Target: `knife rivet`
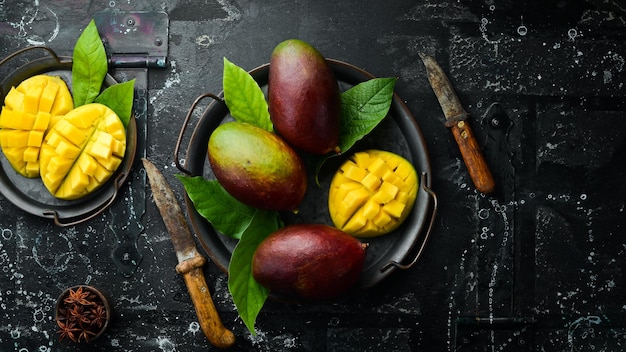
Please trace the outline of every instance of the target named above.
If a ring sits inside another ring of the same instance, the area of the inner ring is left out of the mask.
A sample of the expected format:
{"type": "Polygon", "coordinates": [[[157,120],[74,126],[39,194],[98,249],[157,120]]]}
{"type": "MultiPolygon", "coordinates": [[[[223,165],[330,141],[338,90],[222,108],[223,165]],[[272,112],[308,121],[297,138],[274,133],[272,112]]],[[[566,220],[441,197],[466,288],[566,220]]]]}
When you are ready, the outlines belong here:
{"type": "Polygon", "coordinates": [[[459,128],[463,128],[465,126],[465,122],[463,121],[459,121],[457,124],[457,125],[459,128]]]}
{"type": "Polygon", "coordinates": [[[461,133],[461,137],[464,139],[467,139],[468,138],[468,134],[466,130],[463,130],[461,133]]]}

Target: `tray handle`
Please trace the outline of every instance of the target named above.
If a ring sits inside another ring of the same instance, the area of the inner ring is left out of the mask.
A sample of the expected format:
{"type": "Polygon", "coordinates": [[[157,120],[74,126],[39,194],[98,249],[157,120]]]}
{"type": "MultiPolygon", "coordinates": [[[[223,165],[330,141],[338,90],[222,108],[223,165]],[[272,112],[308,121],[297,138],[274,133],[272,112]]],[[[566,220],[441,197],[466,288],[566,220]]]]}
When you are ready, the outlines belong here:
{"type": "Polygon", "coordinates": [[[427,180],[427,174],[423,171],[422,178],[421,187],[429,196],[433,198],[433,208],[431,214],[430,222],[426,233],[423,239],[420,247],[415,256],[411,262],[407,264],[402,264],[398,262],[394,261],[390,261],[386,264],[380,268],[381,273],[386,271],[393,267],[404,270],[411,268],[420,258],[424,252],[426,245],[431,234],[438,208],[438,199],[435,193],[430,188],[426,186],[427,180]]]}
{"type": "Polygon", "coordinates": [[[180,131],[174,151],[174,161],[177,168],[182,172],[188,175],[192,176],[192,173],[184,167],[181,163],[179,157],[179,153],[183,138],[191,116],[200,102],[201,101],[206,98],[209,97],[219,102],[224,102],[224,100],[218,96],[214,94],[210,93],[206,93],[197,97],[189,109],[187,114],[184,120],[183,125],[180,131]]]}
{"type": "Polygon", "coordinates": [[[118,192],[122,186],[126,177],[126,173],[122,172],[115,179],[115,184],[114,191],[108,201],[104,203],[98,208],[94,210],[92,214],[86,216],[74,221],[66,222],[60,217],[57,211],[53,210],[44,210],[41,214],[45,217],[53,218],[54,222],[57,226],[64,227],[73,226],[94,218],[99,215],[111,205],[117,197],[118,192]]]}
{"type": "MultiPolygon", "coordinates": [[[[46,46],[32,46],[23,48],[14,52],[0,61],[0,68],[4,66],[8,62],[14,58],[24,53],[32,50],[41,49],[48,52],[49,55],[53,57],[56,62],[60,64],[61,60],[59,56],[50,48],[46,46]]],[[[0,96],[5,96],[1,86],[0,88],[0,96]]]]}

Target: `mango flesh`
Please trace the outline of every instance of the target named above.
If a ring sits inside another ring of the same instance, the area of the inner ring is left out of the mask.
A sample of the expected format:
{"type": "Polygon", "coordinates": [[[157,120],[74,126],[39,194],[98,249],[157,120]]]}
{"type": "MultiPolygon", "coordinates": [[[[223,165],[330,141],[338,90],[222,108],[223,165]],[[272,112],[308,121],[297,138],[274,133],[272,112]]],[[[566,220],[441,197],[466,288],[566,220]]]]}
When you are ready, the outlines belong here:
{"type": "Polygon", "coordinates": [[[260,209],[284,211],[291,211],[296,209],[300,204],[306,192],[307,182],[306,170],[300,158],[288,144],[275,134],[261,128],[246,123],[236,122],[227,122],[217,127],[210,136],[208,146],[208,156],[211,167],[216,178],[224,188],[235,198],[243,203],[260,209]]]}
{"type": "Polygon", "coordinates": [[[40,149],[45,135],[55,123],[59,120],[68,112],[73,109],[73,102],[72,97],[66,84],[61,78],[42,74],[31,77],[23,81],[16,87],[12,87],[5,97],[4,104],[0,113],[0,145],[8,161],[19,174],[29,178],[34,178],[40,175],[39,159],[40,149]]]}
{"type": "Polygon", "coordinates": [[[338,151],[340,106],[340,93],[337,81],[332,70],[327,63],[325,59],[314,47],[303,41],[293,39],[284,41],[276,46],[272,53],[269,67],[268,88],[268,104],[270,115],[276,131],[291,145],[309,153],[321,155],[333,151],[338,151]]]}
{"type": "Polygon", "coordinates": [[[261,242],[254,253],[252,263],[252,273],[255,280],[275,293],[306,300],[324,300],[338,297],[349,291],[357,282],[363,269],[367,246],[355,238],[333,227],[321,224],[299,224],[286,226],[274,232],[261,242]]]}
{"type": "Polygon", "coordinates": [[[348,233],[358,237],[373,237],[386,234],[394,230],[406,219],[414,204],[418,189],[418,178],[415,170],[410,162],[396,154],[390,152],[378,150],[366,150],[354,154],[342,164],[332,180],[329,192],[328,206],[332,221],[336,227],[348,233]]]}
{"type": "Polygon", "coordinates": [[[40,170],[43,183],[50,193],[60,199],[70,200],[80,198],[94,191],[104,184],[118,168],[124,158],[126,147],[126,133],[124,125],[115,112],[106,106],[98,103],[91,103],[79,107],[71,111],[58,121],[48,133],[41,148],[40,161],[40,170]]]}

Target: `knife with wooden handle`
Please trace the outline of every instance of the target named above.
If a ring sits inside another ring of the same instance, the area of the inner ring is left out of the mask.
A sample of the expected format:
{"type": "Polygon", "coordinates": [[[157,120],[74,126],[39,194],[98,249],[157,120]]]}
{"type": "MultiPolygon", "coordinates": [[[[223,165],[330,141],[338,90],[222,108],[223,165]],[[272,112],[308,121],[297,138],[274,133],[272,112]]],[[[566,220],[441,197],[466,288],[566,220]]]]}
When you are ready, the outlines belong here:
{"type": "Polygon", "coordinates": [[[202,270],[206,260],[198,251],[194,241],[185,217],[167,181],[158,169],[148,160],[143,157],[142,161],[151,186],[154,200],[159,210],[171,238],[179,263],[176,267],[176,271],[183,276],[195,308],[201,328],[211,343],[218,348],[227,348],[233,345],[236,339],[232,332],[224,327],[214,304],[202,270]]]}
{"type": "Polygon", "coordinates": [[[485,194],[490,193],[495,189],[495,181],[479,147],[472,130],[468,122],[469,114],[465,111],[448,78],[442,69],[432,57],[423,54],[419,54],[427,70],[428,79],[446,118],[446,126],[451,129],[456,142],[458,145],[463,159],[472,180],[477,190],[485,194]]]}

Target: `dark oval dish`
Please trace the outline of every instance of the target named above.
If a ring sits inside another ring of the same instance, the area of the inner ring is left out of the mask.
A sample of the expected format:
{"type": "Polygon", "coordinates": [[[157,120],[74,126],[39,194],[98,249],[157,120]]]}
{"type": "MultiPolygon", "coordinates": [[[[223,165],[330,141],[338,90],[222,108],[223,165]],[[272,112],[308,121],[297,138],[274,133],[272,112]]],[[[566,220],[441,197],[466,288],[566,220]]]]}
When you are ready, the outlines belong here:
{"type": "MultiPolygon", "coordinates": [[[[421,187],[411,214],[399,228],[386,235],[374,238],[360,239],[369,244],[365,265],[358,286],[360,288],[366,288],[376,285],[399,267],[406,268],[411,266],[400,264],[411,259],[409,255],[415,252],[418,242],[427,240],[428,234],[422,233],[429,220],[429,216],[434,216],[433,201],[434,193],[429,190],[431,169],[427,148],[419,126],[406,106],[398,96],[394,95],[389,115],[383,120],[375,130],[354,146],[344,155],[332,158],[325,163],[320,172],[319,177],[320,186],[316,185],[312,170],[315,170],[315,160],[309,156],[301,154],[309,171],[309,183],[306,196],[297,213],[285,213],[281,214],[285,223],[323,223],[332,225],[327,206],[328,190],[332,176],[341,162],[355,151],[374,148],[394,152],[404,157],[414,165],[420,179],[421,187]]],[[[208,140],[213,130],[221,123],[232,119],[224,102],[215,99],[207,107],[197,124],[189,140],[183,171],[193,176],[202,176],[208,179],[215,179],[211,171],[207,155],[208,140]]],[[[215,231],[213,227],[195,209],[190,199],[186,196],[186,204],[192,225],[201,244],[212,260],[222,271],[227,272],[230,259],[236,241],[215,231]]],[[[345,90],[361,82],[374,78],[371,74],[345,62],[328,59],[341,88],[345,90]]],[[[250,71],[252,76],[266,93],[269,68],[269,63],[250,71]]],[[[190,115],[195,108],[195,104],[190,110],[190,115]]],[[[184,134],[185,125],[180,136],[184,134]]]]}
{"type": "MultiPolygon", "coordinates": [[[[20,209],[37,216],[54,219],[56,224],[62,226],[73,225],[87,220],[99,214],[111,204],[129,174],[134,161],[137,145],[137,134],[136,121],[133,115],[126,129],[127,145],[124,160],[109,180],[93,193],[80,199],[68,201],[55,198],[45,187],[40,178],[28,179],[15,172],[3,153],[0,152],[0,191],[4,197],[20,209]]],[[[56,56],[50,49],[42,47],[52,55],[30,61],[22,66],[17,68],[0,83],[0,104],[4,104],[4,98],[10,89],[26,79],[39,74],[44,74],[58,76],[64,80],[71,92],[71,76],[72,62],[71,58],[56,56]]],[[[118,82],[108,73],[102,86],[107,87],[118,82]]],[[[39,47],[26,48],[30,50],[39,47]]]]}

